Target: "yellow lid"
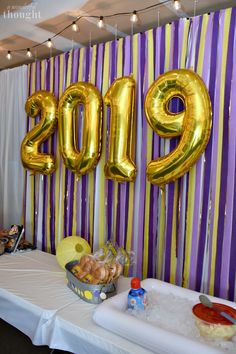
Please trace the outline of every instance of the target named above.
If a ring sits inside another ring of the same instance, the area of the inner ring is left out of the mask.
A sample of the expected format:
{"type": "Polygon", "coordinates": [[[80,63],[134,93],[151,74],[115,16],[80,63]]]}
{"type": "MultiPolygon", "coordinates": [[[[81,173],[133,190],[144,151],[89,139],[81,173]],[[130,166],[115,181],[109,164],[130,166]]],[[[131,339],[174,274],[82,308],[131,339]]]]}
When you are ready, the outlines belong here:
{"type": "Polygon", "coordinates": [[[80,260],[81,257],[86,254],[90,254],[91,252],[91,248],[87,241],[81,237],[79,236],[69,236],[65,238],[58,244],[56,251],[56,258],[60,266],[64,269],[65,269],[65,265],[69,262],[75,260],[80,260]]]}

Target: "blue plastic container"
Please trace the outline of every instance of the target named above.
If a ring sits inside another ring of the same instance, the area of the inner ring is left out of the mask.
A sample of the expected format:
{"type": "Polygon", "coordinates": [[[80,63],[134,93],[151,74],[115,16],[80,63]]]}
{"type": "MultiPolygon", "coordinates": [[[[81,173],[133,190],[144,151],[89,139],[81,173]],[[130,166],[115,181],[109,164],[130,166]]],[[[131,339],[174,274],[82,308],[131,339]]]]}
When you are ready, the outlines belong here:
{"type": "Polygon", "coordinates": [[[146,308],[147,304],[147,294],[146,290],[141,287],[140,280],[139,278],[133,278],[131,281],[131,289],[128,294],[128,309],[137,310],[143,310],[146,308]]]}

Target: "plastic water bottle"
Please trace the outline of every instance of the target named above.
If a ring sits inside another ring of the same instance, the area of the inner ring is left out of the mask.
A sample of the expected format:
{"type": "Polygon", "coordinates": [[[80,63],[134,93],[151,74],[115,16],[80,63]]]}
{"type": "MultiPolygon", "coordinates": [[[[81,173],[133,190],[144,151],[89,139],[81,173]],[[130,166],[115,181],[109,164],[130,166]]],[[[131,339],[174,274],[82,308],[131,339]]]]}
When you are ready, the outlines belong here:
{"type": "Polygon", "coordinates": [[[147,302],[147,294],[146,290],[141,287],[140,280],[139,278],[133,278],[131,281],[131,288],[128,294],[128,307],[129,309],[138,310],[143,310],[146,308],[147,302]]]}

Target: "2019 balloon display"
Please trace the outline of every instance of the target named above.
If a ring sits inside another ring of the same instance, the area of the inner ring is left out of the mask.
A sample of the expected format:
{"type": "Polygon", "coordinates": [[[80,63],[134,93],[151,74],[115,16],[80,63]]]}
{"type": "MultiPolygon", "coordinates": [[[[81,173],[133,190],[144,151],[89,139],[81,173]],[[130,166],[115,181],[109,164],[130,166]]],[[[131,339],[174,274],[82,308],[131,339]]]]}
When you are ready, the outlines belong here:
{"type": "Polygon", "coordinates": [[[204,150],[209,140],[211,128],[211,104],[209,95],[205,85],[201,78],[191,70],[183,69],[168,72],[162,75],[151,85],[146,96],[145,104],[145,108],[147,119],[150,125],[155,132],[162,137],[169,138],[175,136],[181,136],[178,146],[168,154],[153,161],[148,164],[146,173],[149,181],[154,184],[163,185],[175,180],[187,172],[196,161],[204,150]],[[169,111],[168,104],[173,97],[179,97],[184,102],[185,110],[179,113],[173,113],[169,111]]]}
{"type": "Polygon", "coordinates": [[[45,174],[50,174],[55,171],[56,167],[55,157],[50,154],[42,153],[39,150],[42,143],[53,133],[56,128],[57,120],[57,101],[55,97],[52,93],[45,91],[38,91],[29,97],[26,102],[25,107],[26,112],[30,117],[35,118],[41,111],[41,120],[32,130],[28,132],[21,145],[21,156],[22,162],[24,167],[34,172],[45,174]]]}
{"type": "MultiPolygon", "coordinates": [[[[188,171],[204,150],[209,140],[211,128],[211,104],[208,92],[204,83],[200,77],[191,70],[180,69],[168,72],[162,75],[150,86],[145,99],[145,110],[148,122],[154,131],[162,137],[167,138],[180,136],[180,141],[176,148],[168,154],[150,162],[147,167],[147,176],[149,181],[162,187],[169,182],[174,181],[188,171]],[[178,97],[183,101],[185,108],[182,112],[174,113],[169,110],[169,103],[173,97],[178,97]]],[[[101,153],[103,102],[101,94],[95,86],[87,82],[79,82],[69,86],[62,95],[59,101],[59,136],[60,150],[65,166],[79,175],[85,174],[94,169],[98,163],[101,153]],[[79,152],[77,133],[78,109],[79,105],[83,105],[83,130],[81,147],[79,152]]],[[[108,158],[104,168],[106,178],[120,182],[129,181],[134,181],[137,171],[133,158],[135,136],[134,132],[135,104],[135,80],[130,76],[116,79],[108,90],[104,98],[104,104],[110,107],[110,124],[108,158]]],[[[41,110],[41,121],[26,136],[22,143],[21,154],[23,166],[35,172],[50,174],[55,170],[55,158],[49,154],[43,154],[39,150],[40,145],[54,132],[56,125],[56,113],[57,103],[55,98],[50,92],[38,91],[26,100],[26,111],[31,117],[35,117],[41,110]]]]}
{"type": "Polygon", "coordinates": [[[100,157],[101,150],[102,130],[102,98],[100,93],[96,87],[90,83],[84,82],[79,82],[69,86],[62,95],[59,101],[59,133],[60,149],[65,166],[79,175],[85,174],[94,169],[97,164],[100,157]],[[78,150],[77,136],[75,130],[75,119],[78,119],[74,113],[79,104],[84,105],[84,111],[83,134],[81,151],[78,150]]]}

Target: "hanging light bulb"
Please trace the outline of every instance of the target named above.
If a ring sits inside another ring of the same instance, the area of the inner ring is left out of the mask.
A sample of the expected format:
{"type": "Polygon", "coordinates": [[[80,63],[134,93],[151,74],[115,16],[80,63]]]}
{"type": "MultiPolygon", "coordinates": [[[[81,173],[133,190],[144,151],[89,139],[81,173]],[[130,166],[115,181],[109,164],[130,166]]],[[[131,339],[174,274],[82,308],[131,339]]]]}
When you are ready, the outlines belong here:
{"type": "Polygon", "coordinates": [[[78,30],[78,26],[76,22],[74,21],[72,24],[72,30],[75,32],[79,31],[78,30]]]}
{"type": "Polygon", "coordinates": [[[180,0],[173,0],[173,6],[175,10],[180,10],[181,8],[181,4],[180,0]]]}
{"type": "Polygon", "coordinates": [[[100,29],[104,28],[104,23],[103,16],[100,16],[99,20],[97,24],[97,25],[100,29]]]}
{"type": "Polygon", "coordinates": [[[130,21],[134,23],[138,22],[138,17],[136,9],[135,12],[134,10],[130,18],[130,21]]]}
{"type": "Polygon", "coordinates": [[[12,59],[12,56],[11,51],[8,51],[7,55],[6,56],[7,59],[10,60],[12,59]]]}
{"type": "Polygon", "coordinates": [[[29,58],[32,57],[32,52],[31,54],[30,48],[27,48],[27,53],[26,54],[29,58]]]}
{"type": "Polygon", "coordinates": [[[52,42],[50,38],[49,38],[47,42],[48,49],[49,48],[53,47],[52,46],[52,42]]]}

